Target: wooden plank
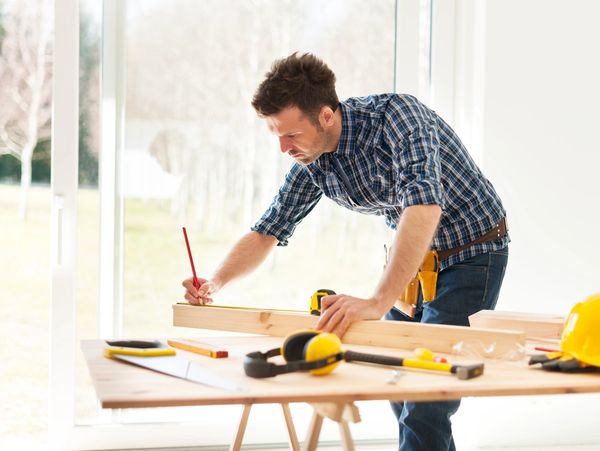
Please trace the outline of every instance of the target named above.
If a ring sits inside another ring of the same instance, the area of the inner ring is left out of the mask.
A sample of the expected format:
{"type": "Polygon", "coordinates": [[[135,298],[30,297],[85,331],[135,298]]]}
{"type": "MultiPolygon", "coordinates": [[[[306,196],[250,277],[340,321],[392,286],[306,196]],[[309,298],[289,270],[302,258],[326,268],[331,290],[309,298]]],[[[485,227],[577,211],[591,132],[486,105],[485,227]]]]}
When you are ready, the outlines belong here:
{"type": "Polygon", "coordinates": [[[538,338],[559,340],[562,333],[565,319],[565,315],[553,314],[529,313],[485,310],[483,310],[469,317],[470,322],[473,327],[518,330],[524,331],[527,337],[533,339],[538,338]]]}
{"type": "MultiPolygon", "coordinates": [[[[525,334],[520,331],[502,330],[393,321],[372,320],[355,322],[343,337],[343,343],[409,349],[414,349],[418,347],[426,347],[435,352],[450,353],[458,342],[477,344],[477,349],[487,349],[486,357],[501,357],[525,345],[525,334]]],[[[185,327],[260,334],[275,336],[285,336],[298,330],[313,328],[318,318],[307,313],[211,306],[196,306],[176,303],[173,307],[173,325],[185,327]]]]}

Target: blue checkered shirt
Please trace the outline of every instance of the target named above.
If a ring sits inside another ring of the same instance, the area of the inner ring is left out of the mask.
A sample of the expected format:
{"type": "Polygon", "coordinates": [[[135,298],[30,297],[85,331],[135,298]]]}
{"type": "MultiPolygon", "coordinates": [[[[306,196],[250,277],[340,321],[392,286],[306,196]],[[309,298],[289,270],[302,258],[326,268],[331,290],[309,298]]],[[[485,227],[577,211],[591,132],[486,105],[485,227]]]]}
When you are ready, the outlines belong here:
{"type": "MultiPolygon", "coordinates": [[[[285,246],[299,223],[315,206],[323,194],[342,206],[364,214],[383,215],[388,226],[395,230],[403,209],[413,205],[438,204],[442,209],[440,224],[432,243],[432,249],[444,250],[469,243],[492,229],[505,214],[501,201],[492,185],[483,175],[453,130],[433,111],[409,95],[383,94],[357,98],[350,98],[340,104],[342,111],[342,130],[337,149],[333,152],[325,153],[312,163],[305,166],[294,163],[270,206],[251,230],[276,237],[280,245],[285,246]]],[[[510,239],[507,235],[499,239],[471,246],[441,262],[440,269],[474,256],[506,247],[510,239]]]]}

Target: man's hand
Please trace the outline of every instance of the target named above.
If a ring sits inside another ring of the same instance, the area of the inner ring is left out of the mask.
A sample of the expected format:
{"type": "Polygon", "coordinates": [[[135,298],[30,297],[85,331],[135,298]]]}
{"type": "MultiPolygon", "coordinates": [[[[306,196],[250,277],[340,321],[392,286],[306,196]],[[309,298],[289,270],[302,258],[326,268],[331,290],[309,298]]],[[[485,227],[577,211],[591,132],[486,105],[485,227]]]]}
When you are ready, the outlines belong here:
{"type": "Polygon", "coordinates": [[[269,253],[276,245],[278,241],[275,237],[269,235],[265,235],[252,231],[242,237],[233,247],[210,279],[197,278],[200,285],[199,289],[196,289],[192,278],[185,279],[182,284],[186,289],[185,298],[188,302],[199,305],[210,304],[214,301],[211,296],[233,280],[238,278],[254,270],[266,257],[269,253]]]}
{"type": "Polygon", "coordinates": [[[341,339],[353,322],[361,320],[381,319],[386,310],[380,306],[378,302],[374,299],[362,299],[342,294],[336,295],[324,296],[321,300],[321,316],[315,327],[319,331],[335,333],[341,339]]]}
{"type": "Polygon", "coordinates": [[[185,289],[186,287],[185,298],[189,303],[199,305],[212,304],[213,300],[211,295],[218,291],[217,285],[212,281],[198,277],[197,279],[200,286],[197,290],[194,285],[194,280],[192,276],[181,283],[185,289]]]}
{"type": "Polygon", "coordinates": [[[400,219],[390,258],[383,275],[372,297],[363,299],[341,294],[337,295],[326,296],[321,299],[321,316],[315,327],[319,331],[336,333],[341,339],[352,323],[362,320],[380,319],[394,304],[400,294],[417,271],[431,242],[438,225],[441,214],[441,208],[437,205],[416,205],[405,209],[400,219]]]}

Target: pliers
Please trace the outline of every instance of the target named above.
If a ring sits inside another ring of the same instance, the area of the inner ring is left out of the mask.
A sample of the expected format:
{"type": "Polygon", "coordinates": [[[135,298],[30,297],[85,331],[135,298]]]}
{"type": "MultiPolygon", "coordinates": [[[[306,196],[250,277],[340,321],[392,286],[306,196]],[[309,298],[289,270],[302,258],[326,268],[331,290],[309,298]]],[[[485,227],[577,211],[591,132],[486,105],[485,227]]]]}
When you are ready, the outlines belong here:
{"type": "Polygon", "coordinates": [[[531,356],[529,361],[529,365],[541,364],[542,369],[549,371],[572,372],[591,372],[600,371],[600,368],[582,362],[569,354],[559,351],[555,351],[544,354],[540,354],[531,356]]]}

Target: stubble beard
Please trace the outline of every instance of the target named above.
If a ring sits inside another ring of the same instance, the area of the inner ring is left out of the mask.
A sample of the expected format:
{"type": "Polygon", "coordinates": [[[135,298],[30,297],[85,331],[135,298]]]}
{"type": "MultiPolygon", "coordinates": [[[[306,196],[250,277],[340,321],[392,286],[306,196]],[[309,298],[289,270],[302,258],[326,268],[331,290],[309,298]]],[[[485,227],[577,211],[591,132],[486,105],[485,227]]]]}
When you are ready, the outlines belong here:
{"type": "Polygon", "coordinates": [[[332,144],[332,137],[325,131],[321,128],[314,143],[312,147],[315,149],[320,149],[312,153],[306,158],[302,160],[296,160],[303,165],[307,165],[312,163],[322,156],[325,152],[330,152],[329,148],[332,144]]]}

